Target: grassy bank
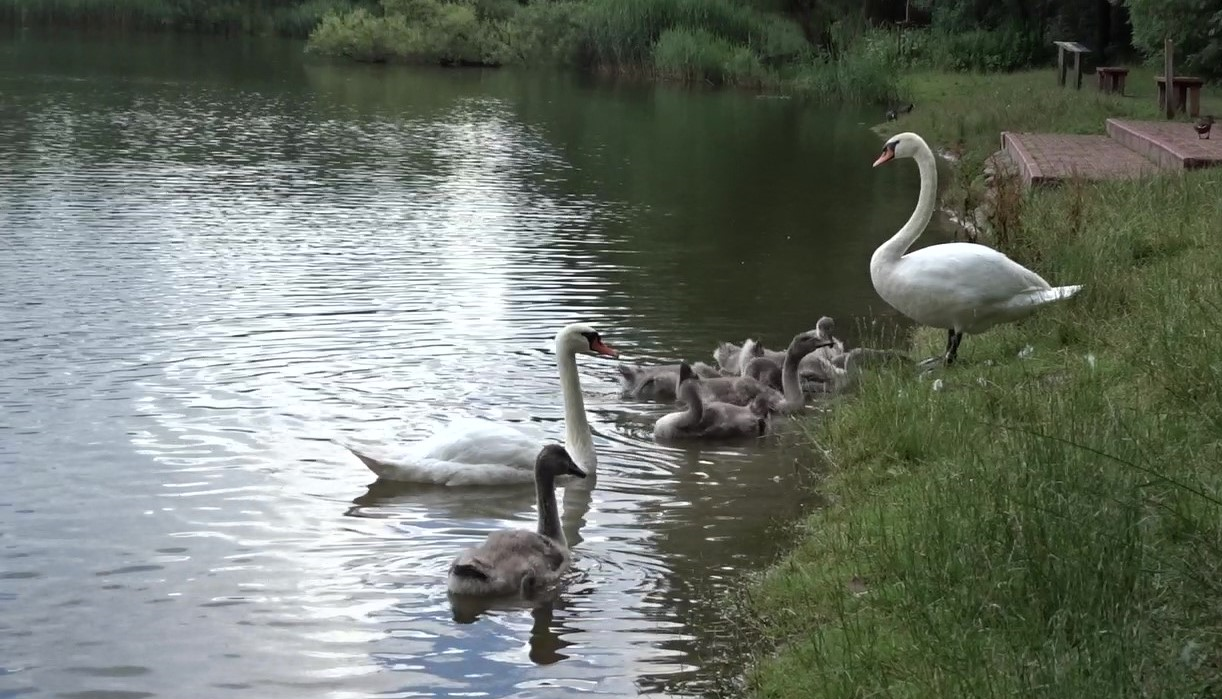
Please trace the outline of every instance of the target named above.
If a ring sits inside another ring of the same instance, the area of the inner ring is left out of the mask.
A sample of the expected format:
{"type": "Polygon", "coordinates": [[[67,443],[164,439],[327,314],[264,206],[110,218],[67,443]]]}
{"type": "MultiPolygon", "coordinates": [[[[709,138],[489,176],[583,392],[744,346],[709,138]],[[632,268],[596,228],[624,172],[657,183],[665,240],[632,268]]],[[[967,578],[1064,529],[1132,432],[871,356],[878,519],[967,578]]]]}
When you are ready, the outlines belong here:
{"type": "MultiPolygon", "coordinates": [[[[1004,249],[1056,283],[1085,283],[1079,297],[1020,324],[964,340],[960,365],[921,379],[905,373],[874,373],[809,433],[834,464],[823,487],[833,504],[810,518],[799,546],[751,591],[754,611],[780,651],[760,661],[750,677],[756,697],[1213,697],[1222,695],[1222,401],[1216,387],[1222,376],[1222,237],[1222,171],[1212,170],[1139,182],[1072,185],[1019,199],[1016,230],[1004,249]]],[[[986,79],[922,75],[912,81],[918,109],[903,127],[975,154],[994,149],[1002,127],[1099,131],[1106,114],[1149,115],[1147,101],[1056,90],[1047,72],[986,79]]],[[[925,329],[912,338],[918,356],[941,351],[945,334],[925,329]]]]}
{"type": "Polygon", "coordinates": [[[98,29],[157,30],[166,29],[207,33],[275,34],[304,38],[329,14],[346,13],[363,4],[358,0],[231,0],[227,2],[197,2],[189,0],[16,0],[0,0],[0,24],[29,27],[70,27],[98,29]]]}
{"type": "MultiPolygon", "coordinates": [[[[960,73],[924,71],[907,74],[901,79],[900,92],[918,106],[896,122],[887,122],[875,128],[883,136],[907,129],[919,133],[932,145],[955,155],[959,160],[948,181],[943,183],[942,204],[960,218],[970,220],[969,212],[982,203],[986,195],[983,171],[988,157],[1000,148],[1001,130],[1104,135],[1106,118],[1159,119],[1156,97],[1155,69],[1132,65],[1125,96],[1099,93],[1087,75],[1082,90],[1055,87],[1055,71],[1051,68],[1002,74],[960,73]]],[[[1201,114],[1222,115],[1222,90],[1209,86],[1202,93],[1201,114]]],[[[1008,221],[993,222],[998,229],[1008,227],[1008,221]]],[[[1001,216],[1015,216],[1015,210],[1002,210],[1001,216]]]]}
{"type": "MultiPolygon", "coordinates": [[[[1005,74],[914,72],[903,76],[901,91],[919,107],[898,122],[881,125],[880,131],[912,130],[922,134],[929,142],[954,151],[978,162],[999,147],[1001,130],[1022,131],[1036,130],[1064,133],[1104,133],[1104,121],[1110,117],[1158,119],[1155,76],[1163,71],[1131,65],[1124,96],[1097,92],[1093,74],[1085,76],[1082,90],[1055,87],[1055,68],[1022,71],[1005,74]]],[[[1222,89],[1207,86],[1202,95],[1202,113],[1222,114],[1222,89]]]]}

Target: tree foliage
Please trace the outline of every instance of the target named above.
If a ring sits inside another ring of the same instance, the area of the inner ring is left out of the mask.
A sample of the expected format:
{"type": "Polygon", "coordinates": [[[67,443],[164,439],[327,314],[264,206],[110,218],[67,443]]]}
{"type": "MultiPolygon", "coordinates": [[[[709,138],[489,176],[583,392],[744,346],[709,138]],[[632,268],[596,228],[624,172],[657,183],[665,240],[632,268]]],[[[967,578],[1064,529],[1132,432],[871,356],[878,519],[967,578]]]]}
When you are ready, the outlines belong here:
{"type": "Polygon", "coordinates": [[[1126,0],[1131,17],[1134,44],[1149,55],[1159,55],[1164,51],[1164,38],[1171,38],[1175,43],[1175,53],[1186,69],[1212,79],[1222,78],[1222,0],[1126,0]]]}

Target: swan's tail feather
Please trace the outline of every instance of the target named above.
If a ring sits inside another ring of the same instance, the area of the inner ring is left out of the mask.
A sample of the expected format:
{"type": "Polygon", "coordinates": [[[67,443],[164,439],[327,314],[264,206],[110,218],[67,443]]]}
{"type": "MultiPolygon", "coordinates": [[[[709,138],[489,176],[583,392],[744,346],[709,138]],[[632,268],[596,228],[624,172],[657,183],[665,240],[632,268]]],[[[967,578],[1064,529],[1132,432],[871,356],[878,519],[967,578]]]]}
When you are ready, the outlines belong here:
{"type": "MultiPolygon", "coordinates": [[[[506,485],[533,483],[533,469],[517,467],[501,463],[467,463],[427,457],[400,457],[393,460],[372,455],[333,438],[332,442],[342,446],[354,455],[376,476],[380,479],[398,482],[455,486],[506,485]]],[[[557,484],[564,484],[572,478],[557,478],[557,484]]]]}
{"type": "Polygon", "coordinates": [[[1039,306],[1063,301],[1072,297],[1082,289],[1084,285],[1068,285],[1043,289],[1029,291],[1021,295],[1022,305],[1033,306],[1039,306]]]}
{"type": "Polygon", "coordinates": [[[334,440],[333,441],[346,449],[355,456],[372,472],[379,478],[385,478],[394,480],[397,469],[394,465],[370,455],[365,454],[350,445],[334,440]]]}

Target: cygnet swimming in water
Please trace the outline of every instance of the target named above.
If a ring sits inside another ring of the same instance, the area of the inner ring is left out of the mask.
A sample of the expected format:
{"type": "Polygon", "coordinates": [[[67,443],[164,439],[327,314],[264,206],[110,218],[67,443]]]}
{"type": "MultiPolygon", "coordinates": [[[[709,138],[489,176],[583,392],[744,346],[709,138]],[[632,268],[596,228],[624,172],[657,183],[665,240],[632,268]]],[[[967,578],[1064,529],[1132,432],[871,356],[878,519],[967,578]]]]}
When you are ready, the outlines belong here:
{"type": "Polygon", "coordinates": [[[529,599],[557,581],[570,564],[571,558],[561,526],[555,498],[555,479],[563,474],[585,479],[586,474],[572,459],[564,447],[551,443],[540,450],[534,469],[538,510],[537,528],[534,532],[521,529],[505,529],[490,533],[482,544],[459,554],[449,568],[448,587],[451,594],[490,597],[518,595],[529,599]]]}
{"type": "Polygon", "coordinates": [[[714,440],[763,436],[767,431],[769,410],[766,400],[758,399],[749,406],[739,406],[719,401],[707,400],[701,390],[701,385],[706,380],[695,376],[690,366],[685,363],[680,368],[679,398],[688,406],[685,410],[668,414],[658,419],[654,426],[654,439],[660,441],[690,439],[714,440]]]}

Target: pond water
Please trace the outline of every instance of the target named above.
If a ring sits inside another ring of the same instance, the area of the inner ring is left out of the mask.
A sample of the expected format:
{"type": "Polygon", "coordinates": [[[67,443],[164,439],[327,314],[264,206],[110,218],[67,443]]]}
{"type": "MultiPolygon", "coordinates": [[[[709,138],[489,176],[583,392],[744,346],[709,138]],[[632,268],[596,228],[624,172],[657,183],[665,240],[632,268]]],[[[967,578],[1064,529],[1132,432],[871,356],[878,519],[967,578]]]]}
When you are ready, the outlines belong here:
{"type": "Polygon", "coordinates": [[[631,362],[709,359],[716,340],[760,336],[776,348],[827,313],[849,345],[884,342],[896,320],[870,288],[867,266],[873,248],[902,224],[916,201],[916,167],[870,168],[881,143],[867,128],[878,111],[816,110],[782,99],[651,86],[610,86],[567,75],[321,65],[303,60],[300,44],[187,37],[43,36],[11,32],[0,43],[0,472],[0,697],[78,697],[701,696],[741,671],[743,632],[724,600],[783,549],[783,529],[816,501],[802,475],[815,456],[781,439],[740,447],[663,448],[650,441],[651,423],[668,407],[622,399],[614,361],[581,356],[579,369],[600,457],[598,485],[581,504],[573,577],[555,605],[456,613],[445,593],[445,570],[456,552],[499,526],[532,526],[532,490],[431,488],[380,483],[330,437],[408,442],[461,415],[534,423],[555,441],[562,438],[562,415],[551,338],[567,322],[588,321],[631,362]]]}

